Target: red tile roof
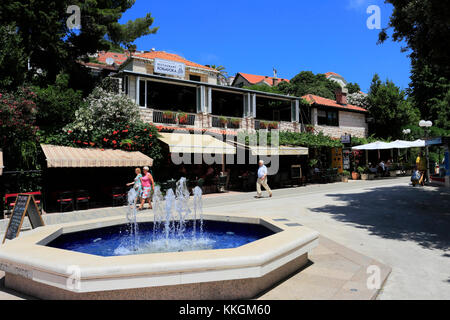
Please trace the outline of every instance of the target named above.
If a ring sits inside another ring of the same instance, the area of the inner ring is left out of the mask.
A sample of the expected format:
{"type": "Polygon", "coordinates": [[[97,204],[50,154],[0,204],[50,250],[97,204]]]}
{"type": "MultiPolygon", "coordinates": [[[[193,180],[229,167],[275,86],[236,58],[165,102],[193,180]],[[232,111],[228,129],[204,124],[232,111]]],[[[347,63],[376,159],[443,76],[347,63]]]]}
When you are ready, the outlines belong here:
{"type": "MultiPolygon", "coordinates": [[[[260,83],[264,81],[266,83],[271,86],[273,86],[273,82],[274,78],[272,77],[257,75],[248,74],[244,73],[237,73],[239,74],[244,78],[251,84],[256,84],[260,83]]],[[[280,82],[284,81],[289,82],[289,80],[287,79],[278,78],[278,79],[280,82]]]]}
{"type": "Polygon", "coordinates": [[[149,59],[155,59],[155,58],[172,61],[181,62],[189,66],[205,69],[210,70],[215,70],[209,67],[199,64],[195,63],[184,58],[176,54],[169,53],[162,51],[154,51],[150,52],[143,53],[137,54],[135,54],[132,56],[137,57],[149,59]]]}
{"type": "Polygon", "coordinates": [[[311,104],[315,104],[323,106],[332,107],[338,108],[344,110],[349,111],[368,112],[366,109],[356,106],[348,104],[346,105],[342,105],[337,103],[336,101],[318,96],[310,94],[303,96],[302,98],[306,100],[311,104]]]}
{"type": "Polygon", "coordinates": [[[342,76],[336,73],[332,72],[329,72],[325,73],[326,78],[328,78],[333,75],[336,76],[343,78],[342,76]]]}
{"type": "Polygon", "coordinates": [[[124,63],[127,59],[128,58],[128,54],[126,50],[124,53],[109,52],[101,51],[97,53],[99,54],[98,55],[97,60],[101,63],[106,64],[106,60],[109,58],[113,58],[116,65],[120,65],[124,63]]]}

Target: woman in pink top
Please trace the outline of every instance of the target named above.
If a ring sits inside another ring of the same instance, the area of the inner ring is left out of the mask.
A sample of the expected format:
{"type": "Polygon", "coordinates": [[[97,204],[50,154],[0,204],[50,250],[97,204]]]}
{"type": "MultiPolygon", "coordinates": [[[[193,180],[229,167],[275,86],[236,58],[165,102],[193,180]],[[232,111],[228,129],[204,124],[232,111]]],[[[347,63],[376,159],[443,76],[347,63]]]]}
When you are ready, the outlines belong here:
{"type": "Polygon", "coordinates": [[[140,210],[142,210],[144,206],[146,200],[148,199],[149,205],[149,209],[152,209],[151,198],[151,192],[154,188],[154,181],[152,176],[149,172],[149,168],[144,166],[143,170],[143,174],[141,178],[140,177],[142,187],[141,202],[139,209],[140,210]]]}

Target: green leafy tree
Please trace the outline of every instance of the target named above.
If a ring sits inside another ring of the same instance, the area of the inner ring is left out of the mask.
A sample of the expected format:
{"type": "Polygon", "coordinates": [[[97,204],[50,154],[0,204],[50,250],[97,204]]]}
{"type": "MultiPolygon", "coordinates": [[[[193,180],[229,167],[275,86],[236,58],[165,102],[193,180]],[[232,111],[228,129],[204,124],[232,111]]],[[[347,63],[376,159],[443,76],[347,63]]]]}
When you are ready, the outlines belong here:
{"type": "Polygon", "coordinates": [[[360,86],[358,85],[360,84],[354,83],[347,83],[346,88],[348,89],[348,93],[350,94],[359,93],[361,90],[360,86]]]}
{"type": "Polygon", "coordinates": [[[373,120],[371,131],[378,137],[383,138],[402,138],[402,129],[407,125],[418,123],[420,116],[418,109],[413,106],[410,100],[406,99],[405,92],[395,85],[392,81],[388,80],[382,82],[377,74],[375,74],[372,81],[367,99],[370,116],[373,120]]]}
{"type": "Polygon", "coordinates": [[[15,88],[24,81],[24,76],[27,69],[27,58],[20,45],[22,43],[14,25],[0,25],[0,77],[0,88],[11,90],[15,88]]]}
{"type": "Polygon", "coordinates": [[[205,65],[217,71],[219,71],[219,73],[217,76],[217,83],[220,84],[224,82],[227,83],[228,79],[228,74],[225,67],[221,65],[220,66],[212,65],[205,65]]]}
{"type": "Polygon", "coordinates": [[[103,0],[92,1],[54,0],[23,0],[2,2],[0,14],[1,25],[17,25],[17,34],[20,41],[19,47],[23,48],[24,55],[29,58],[31,69],[28,73],[28,80],[37,77],[50,85],[62,71],[77,75],[77,69],[82,68],[77,61],[88,59],[88,54],[92,54],[100,50],[107,50],[112,47],[123,46],[128,48],[137,38],[157,32],[157,28],[150,28],[154,21],[149,12],[144,18],[139,18],[120,25],[118,21],[124,12],[133,6],[135,1],[127,0],[119,0],[115,1],[103,0]],[[72,14],[66,12],[70,5],[77,5],[80,9],[81,30],[69,30],[70,25],[66,24],[72,14]]]}
{"type": "Polygon", "coordinates": [[[36,102],[37,108],[36,123],[39,127],[41,131],[41,134],[51,134],[59,130],[76,119],[75,118],[75,112],[83,103],[82,92],[71,89],[68,83],[70,77],[66,74],[62,74],[58,76],[54,85],[49,85],[45,88],[35,87],[33,88],[36,93],[36,102]]]}
{"type": "Polygon", "coordinates": [[[75,117],[74,121],[55,134],[41,138],[44,143],[77,147],[92,147],[114,149],[120,149],[128,151],[140,151],[156,160],[162,159],[161,148],[158,139],[158,132],[155,126],[143,122],[140,118],[138,109],[133,101],[125,95],[115,93],[98,87],[87,97],[82,105],[75,113],[75,117]]]}
{"type": "Polygon", "coordinates": [[[412,0],[386,0],[393,5],[394,9],[387,28],[380,31],[379,40],[380,44],[389,38],[388,30],[393,28],[392,40],[406,45],[401,50],[410,52],[412,70],[409,93],[415,105],[420,109],[422,118],[433,120],[445,129],[450,129],[448,122],[441,120],[448,116],[448,93],[450,89],[450,52],[447,41],[450,37],[450,5],[449,1],[431,0],[416,1],[412,0]]]}
{"type": "Polygon", "coordinates": [[[291,79],[289,84],[284,86],[279,89],[284,90],[286,94],[292,94],[300,97],[309,94],[317,95],[326,98],[334,100],[335,98],[335,90],[340,86],[335,82],[327,79],[324,74],[315,74],[310,71],[302,71],[293,78],[291,79]]]}
{"type": "Polygon", "coordinates": [[[11,93],[7,92],[0,93],[0,149],[3,149],[3,153],[5,165],[9,170],[24,169],[34,168],[36,164],[36,148],[37,138],[36,133],[38,129],[35,122],[37,113],[35,101],[36,95],[33,91],[28,88],[20,88],[16,91],[11,93]]]}

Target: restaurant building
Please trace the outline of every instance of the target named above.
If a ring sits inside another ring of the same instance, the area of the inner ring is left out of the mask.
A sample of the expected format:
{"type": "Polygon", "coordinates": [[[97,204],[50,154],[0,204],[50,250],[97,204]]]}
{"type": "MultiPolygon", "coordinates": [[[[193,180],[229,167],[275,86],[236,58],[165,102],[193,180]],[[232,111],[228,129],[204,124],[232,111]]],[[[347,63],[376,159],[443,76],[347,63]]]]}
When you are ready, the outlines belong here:
{"type": "Polygon", "coordinates": [[[227,134],[235,134],[240,130],[249,131],[261,129],[278,129],[299,132],[303,130],[302,124],[305,119],[300,118],[299,102],[300,98],[291,96],[262,92],[227,86],[217,85],[219,71],[210,68],[185,59],[180,56],[160,51],[152,51],[147,53],[133,55],[120,66],[118,75],[122,78],[122,91],[131,98],[140,108],[141,116],[144,121],[160,125],[212,130],[218,129],[227,134]]]}

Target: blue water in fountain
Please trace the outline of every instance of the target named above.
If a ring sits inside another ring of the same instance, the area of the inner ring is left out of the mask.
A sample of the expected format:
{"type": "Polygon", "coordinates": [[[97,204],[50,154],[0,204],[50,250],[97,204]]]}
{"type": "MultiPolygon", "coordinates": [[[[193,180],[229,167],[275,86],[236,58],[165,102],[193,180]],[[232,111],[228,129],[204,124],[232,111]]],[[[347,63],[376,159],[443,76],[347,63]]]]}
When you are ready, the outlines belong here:
{"type": "MultiPolygon", "coordinates": [[[[185,223],[185,231],[189,236],[182,237],[172,236],[166,239],[163,225],[155,234],[152,222],[146,223],[139,223],[139,230],[138,237],[139,247],[136,251],[133,249],[134,237],[133,228],[128,225],[122,225],[67,234],[62,235],[46,245],[51,247],[102,256],[114,256],[151,253],[173,252],[235,248],[274,234],[272,231],[260,225],[211,221],[204,221],[204,230],[202,236],[193,237],[192,235],[194,228],[192,221],[185,223]]],[[[175,228],[180,227],[175,224],[175,228]]]]}
{"type": "Polygon", "coordinates": [[[132,187],[128,194],[128,207],[126,216],[128,224],[83,231],[61,235],[46,246],[101,256],[113,256],[141,254],[235,248],[274,234],[272,231],[260,225],[211,221],[203,221],[202,192],[198,186],[193,191],[193,208],[190,207],[190,194],[187,187],[185,178],[181,178],[177,183],[175,192],[170,188],[163,198],[160,188],[156,185],[153,196],[153,209],[154,217],[153,222],[139,223],[137,218],[136,201],[137,194],[132,187]]]}

